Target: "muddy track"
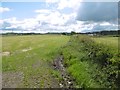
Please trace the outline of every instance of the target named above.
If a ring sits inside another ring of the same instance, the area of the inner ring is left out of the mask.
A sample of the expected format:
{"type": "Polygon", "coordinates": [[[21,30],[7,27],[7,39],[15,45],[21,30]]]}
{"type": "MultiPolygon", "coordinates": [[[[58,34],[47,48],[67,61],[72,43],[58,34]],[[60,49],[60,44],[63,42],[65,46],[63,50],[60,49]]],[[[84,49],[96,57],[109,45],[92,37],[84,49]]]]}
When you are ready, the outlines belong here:
{"type": "Polygon", "coordinates": [[[70,88],[68,89],[73,88],[74,88],[74,84],[72,79],[68,73],[67,72],[65,67],[64,66],[63,61],[64,59],[62,55],[60,56],[59,56],[56,58],[55,59],[53,62],[53,65],[55,70],[59,70],[60,74],[61,74],[62,80],[59,84],[60,86],[60,88],[70,88]]]}

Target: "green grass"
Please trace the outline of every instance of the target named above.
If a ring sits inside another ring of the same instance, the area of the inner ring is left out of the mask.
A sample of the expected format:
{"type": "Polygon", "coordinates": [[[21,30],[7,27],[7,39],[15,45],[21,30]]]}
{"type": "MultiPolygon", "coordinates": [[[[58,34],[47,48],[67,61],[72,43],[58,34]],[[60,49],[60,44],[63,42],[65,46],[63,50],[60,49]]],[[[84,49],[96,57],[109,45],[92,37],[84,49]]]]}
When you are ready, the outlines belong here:
{"type": "Polygon", "coordinates": [[[116,37],[104,36],[105,37],[93,38],[95,41],[96,42],[100,44],[102,44],[106,46],[107,47],[109,47],[109,50],[110,48],[113,53],[119,52],[118,51],[118,37],[116,37]]]}
{"type": "Polygon", "coordinates": [[[113,73],[117,75],[118,69],[117,70],[118,59],[119,57],[115,55],[118,55],[117,38],[115,37],[94,37],[94,38],[89,36],[83,35],[79,35],[81,36],[72,36],[70,40],[67,44],[62,50],[63,55],[65,60],[64,59],[64,63],[67,69],[71,76],[75,79],[76,85],[76,87],[92,88],[96,88],[115,87],[112,80],[116,80],[115,79],[116,76],[113,76],[113,78],[111,73],[113,73]],[[105,66],[105,64],[107,61],[112,64],[107,64],[107,66],[105,66]],[[109,81],[110,80],[112,81],[109,81]]]}
{"type": "Polygon", "coordinates": [[[51,87],[57,84],[60,79],[62,80],[61,76],[59,71],[56,71],[52,69],[51,64],[52,60],[59,54],[63,54],[64,58],[64,65],[66,69],[71,76],[75,81],[75,87],[77,88],[81,87],[88,88],[97,88],[112,87],[116,87],[111,82],[112,80],[115,80],[114,76],[109,78],[110,82],[107,80],[110,75],[115,72],[116,74],[117,70],[116,69],[118,61],[118,38],[116,37],[107,37],[109,36],[101,37],[92,37],[84,35],[74,36],[74,35],[70,37],[71,36],[51,35],[29,35],[23,36],[25,35],[21,36],[6,36],[2,37],[2,52],[10,52],[10,55],[2,57],[2,69],[3,73],[12,72],[12,73],[17,72],[22,72],[24,77],[21,84],[17,87],[51,87]],[[111,63],[106,66],[102,67],[106,61],[107,60],[111,63]],[[25,52],[22,50],[28,49],[32,49],[25,52]],[[95,54],[90,54],[90,53],[94,53],[95,54]],[[109,86],[112,85],[114,86],[109,86]]]}
{"type": "MultiPolygon", "coordinates": [[[[75,79],[76,85],[75,87],[78,88],[92,88],[90,87],[95,88],[97,88],[104,87],[98,83],[92,78],[93,74],[90,73],[95,70],[93,69],[97,67],[91,63],[87,61],[88,57],[87,59],[87,52],[86,52],[82,50],[83,48],[82,44],[80,42],[79,44],[79,39],[77,39],[74,35],[67,44],[62,50],[62,51],[64,58],[64,63],[66,67],[66,68],[72,77],[75,79]]],[[[81,38],[85,36],[79,36],[81,38]]]]}
{"type": "Polygon", "coordinates": [[[68,41],[69,40],[69,36],[51,35],[33,35],[31,36],[10,36],[2,37],[2,51],[5,52],[10,52],[11,54],[12,55],[4,56],[2,58],[2,71],[5,72],[22,72],[24,75],[24,79],[21,87],[32,87],[31,85],[33,84],[34,87],[34,85],[36,81],[40,81],[39,84],[40,87],[46,87],[40,84],[43,83],[41,84],[49,83],[47,84],[50,85],[52,77],[52,72],[54,72],[51,67],[50,64],[50,63],[55,57],[58,53],[60,48],[65,45],[68,41]],[[28,49],[26,48],[30,48],[32,49],[25,52],[24,52],[21,50],[28,49]],[[37,80],[32,83],[30,82],[37,78],[37,80]]]}

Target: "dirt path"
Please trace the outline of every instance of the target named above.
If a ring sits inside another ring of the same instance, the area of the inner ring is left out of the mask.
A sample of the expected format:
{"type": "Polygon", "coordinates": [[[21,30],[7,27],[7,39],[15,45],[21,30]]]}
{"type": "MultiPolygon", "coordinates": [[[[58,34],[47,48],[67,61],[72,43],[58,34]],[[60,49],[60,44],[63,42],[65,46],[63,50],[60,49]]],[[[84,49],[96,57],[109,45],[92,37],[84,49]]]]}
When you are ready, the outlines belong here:
{"type": "Polygon", "coordinates": [[[59,70],[62,77],[62,80],[59,85],[60,85],[61,88],[73,88],[74,86],[73,80],[72,80],[70,76],[67,72],[64,66],[63,61],[64,59],[62,55],[60,56],[58,56],[53,62],[54,69],[59,70]]]}
{"type": "Polygon", "coordinates": [[[58,81],[53,77],[52,76],[49,70],[50,66],[49,68],[48,64],[40,61],[36,61],[35,64],[34,62],[31,68],[32,71],[28,71],[28,69],[24,68],[26,66],[20,66],[22,67],[27,70],[21,70],[21,72],[19,71],[11,71],[3,72],[2,75],[2,88],[58,88],[59,86],[59,81],[58,81]],[[35,71],[39,68],[40,68],[38,72],[35,71]]]}
{"type": "MultiPolygon", "coordinates": [[[[37,62],[33,63],[32,68],[36,69],[41,68],[42,65],[43,69],[41,69],[41,72],[36,72],[39,74],[32,73],[28,73],[31,74],[28,79],[27,79],[28,78],[24,79],[25,77],[25,73],[23,72],[5,72],[1,75],[3,76],[2,79],[2,87],[5,88],[9,88],[7,87],[12,88],[25,87],[27,86],[21,84],[24,84],[23,81],[26,83],[26,80],[27,80],[27,83],[30,85],[27,87],[35,87],[40,88],[38,87],[50,88],[48,87],[55,88],[73,88],[74,84],[73,85],[73,81],[70,76],[67,72],[65,66],[64,68],[63,59],[64,61],[63,56],[59,56],[53,61],[53,65],[55,70],[59,70],[60,74],[62,78],[62,80],[60,82],[52,77],[52,76],[48,74],[50,73],[49,70],[46,68],[49,68],[48,64],[43,62],[43,63],[39,61],[40,62],[36,61],[37,62]],[[39,83],[42,85],[41,87],[39,84],[39,83]],[[43,71],[44,73],[42,73],[43,71]],[[45,69],[45,72],[44,71],[45,69]]],[[[24,65],[23,67],[25,67],[24,65]]]]}
{"type": "Polygon", "coordinates": [[[2,88],[15,88],[20,85],[23,79],[23,73],[21,72],[3,72],[2,75],[2,88]]]}

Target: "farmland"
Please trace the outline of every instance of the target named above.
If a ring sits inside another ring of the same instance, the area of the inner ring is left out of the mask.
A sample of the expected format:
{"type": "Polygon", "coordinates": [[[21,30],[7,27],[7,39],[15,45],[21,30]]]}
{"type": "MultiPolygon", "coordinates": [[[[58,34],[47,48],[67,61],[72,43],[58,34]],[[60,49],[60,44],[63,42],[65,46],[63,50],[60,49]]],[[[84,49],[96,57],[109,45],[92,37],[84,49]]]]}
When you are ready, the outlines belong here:
{"type": "Polygon", "coordinates": [[[117,87],[117,74],[118,70],[117,67],[119,59],[118,50],[118,37],[107,37],[109,36],[103,37],[92,37],[84,35],[74,35],[70,36],[62,35],[24,35],[22,36],[3,36],[2,39],[2,66],[3,78],[2,76],[3,81],[2,86],[5,87],[16,87],[14,88],[25,87],[29,88],[32,87],[44,88],[48,87],[55,88],[60,87],[60,83],[62,80],[65,81],[62,77],[61,73],[62,70],[56,69],[54,69],[53,64],[53,60],[61,55],[63,58],[63,65],[66,71],[66,73],[62,71],[70,77],[75,88],[102,88],[107,87],[111,88],[117,87]]]}
{"type": "Polygon", "coordinates": [[[2,37],[2,53],[3,51],[2,62],[3,80],[3,87],[55,87],[53,88],[58,87],[58,83],[57,79],[54,79],[53,76],[54,71],[53,71],[49,62],[55,57],[57,52],[58,52],[60,47],[66,44],[69,39],[69,37],[65,36],[60,36],[56,35],[50,36],[52,35],[37,35],[35,36],[10,36],[2,37]],[[8,51],[8,54],[5,55],[5,51],[7,53],[8,51]]]}

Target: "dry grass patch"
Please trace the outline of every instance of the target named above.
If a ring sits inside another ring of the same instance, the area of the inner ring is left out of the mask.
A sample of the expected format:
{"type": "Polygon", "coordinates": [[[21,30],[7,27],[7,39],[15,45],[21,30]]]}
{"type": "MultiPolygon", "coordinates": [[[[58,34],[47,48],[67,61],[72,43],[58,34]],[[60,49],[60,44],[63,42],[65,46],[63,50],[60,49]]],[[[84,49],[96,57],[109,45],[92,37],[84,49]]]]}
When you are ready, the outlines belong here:
{"type": "Polygon", "coordinates": [[[4,51],[6,52],[2,52],[1,51],[0,56],[9,56],[11,53],[8,51],[4,51]]]}

